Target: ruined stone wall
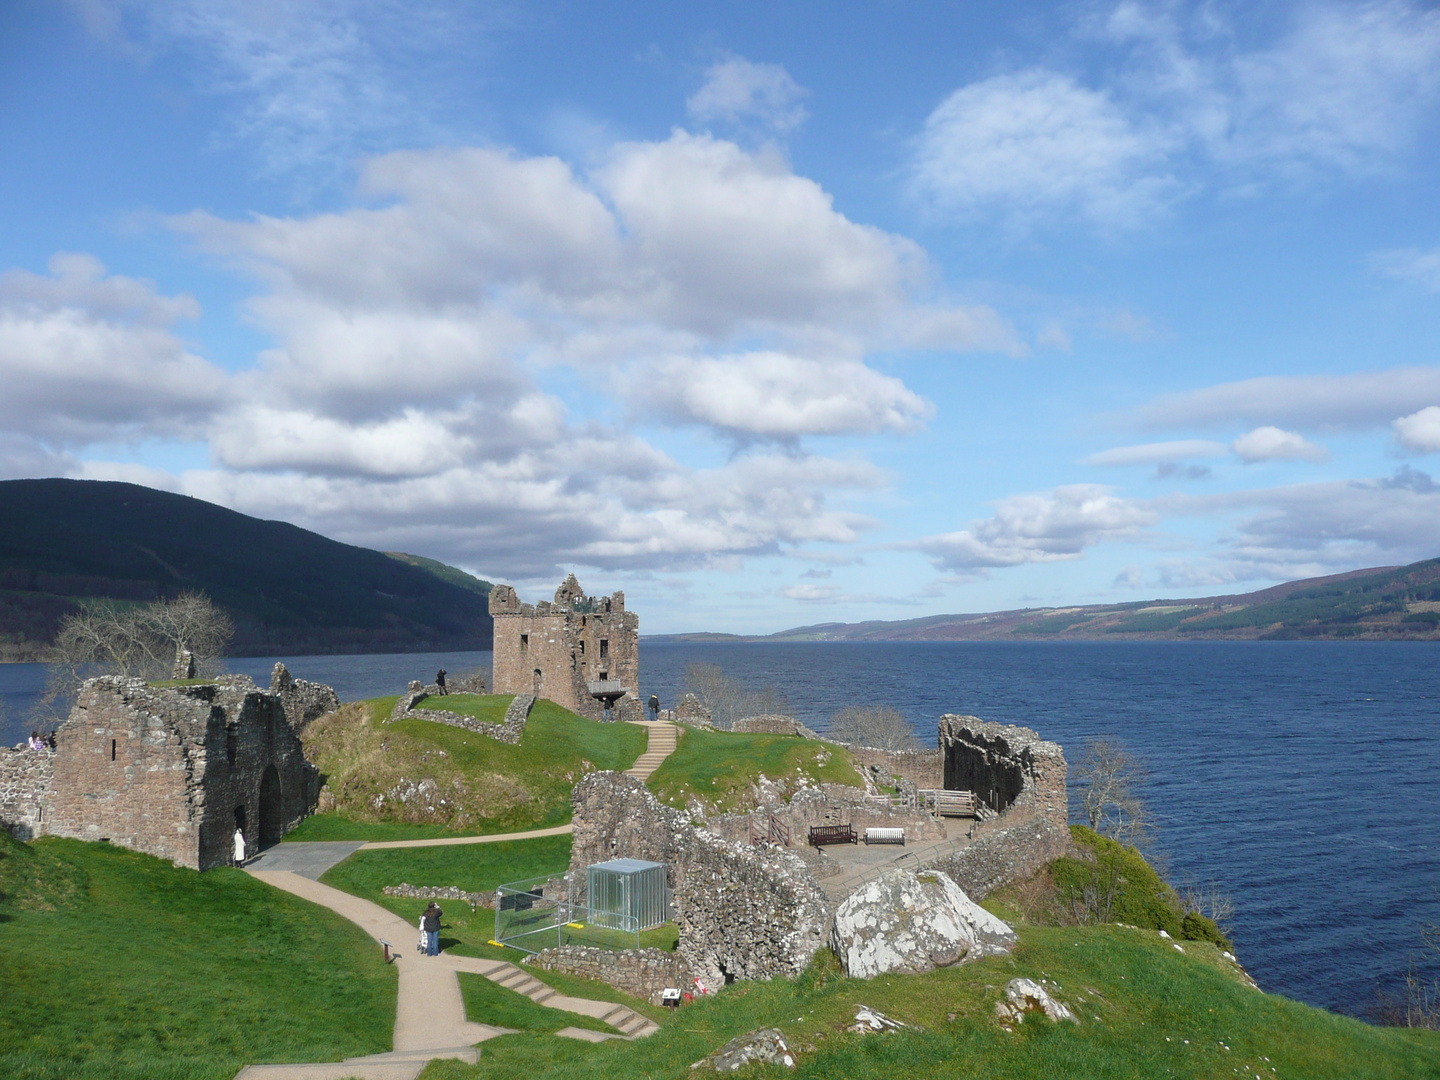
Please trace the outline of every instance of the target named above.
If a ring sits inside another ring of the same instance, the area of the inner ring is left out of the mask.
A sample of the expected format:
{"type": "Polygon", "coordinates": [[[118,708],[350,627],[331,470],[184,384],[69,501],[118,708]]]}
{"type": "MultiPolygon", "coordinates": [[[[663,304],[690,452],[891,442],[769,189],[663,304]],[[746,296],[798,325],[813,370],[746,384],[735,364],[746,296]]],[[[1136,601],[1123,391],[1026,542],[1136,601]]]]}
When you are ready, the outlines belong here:
{"type": "Polygon", "coordinates": [[[533,605],[521,603],[512,587],[500,584],[491,591],[489,605],[494,624],[493,683],[495,693],[534,693],[593,720],[605,720],[603,704],[588,693],[589,681],[617,680],[628,693],[616,705],[616,720],[642,719],[639,691],[638,616],[625,610],[622,591],[607,597],[587,597],[572,573],[558,589],[554,601],[533,605]]]}
{"type": "Polygon", "coordinates": [[[760,715],[736,720],[731,727],[731,732],[749,734],[770,734],[792,736],[798,736],[802,738],[817,739],[821,738],[817,733],[810,729],[793,717],[778,715],[760,715]]]}
{"type": "Polygon", "coordinates": [[[947,786],[944,781],[944,758],[941,749],[890,751],[843,743],[854,756],[858,765],[884,778],[883,782],[888,783],[889,776],[898,776],[923,789],[939,789],[947,786]]]}
{"type": "Polygon", "coordinates": [[[0,748],[0,828],[5,828],[20,840],[31,840],[47,831],[53,785],[54,751],[0,748]]]}
{"type": "Polygon", "coordinates": [[[421,702],[438,695],[438,687],[427,688],[413,681],[407,691],[397,701],[386,723],[392,723],[403,718],[415,719],[444,724],[475,732],[508,744],[517,745],[521,742],[528,719],[536,699],[531,694],[517,694],[507,707],[503,722],[499,725],[447,710],[431,708],[415,708],[421,702]]]}
{"type": "Polygon", "coordinates": [[[786,804],[764,807],[749,813],[719,815],[707,818],[705,827],[733,843],[748,843],[751,834],[768,835],[768,818],[773,817],[789,831],[791,849],[804,849],[808,842],[808,830],[810,826],[853,825],[862,838],[865,827],[897,827],[905,829],[907,843],[947,839],[949,834],[945,823],[922,811],[886,806],[866,800],[863,790],[828,784],[820,788],[807,788],[796,792],[786,804]]]}
{"type": "Polygon", "coordinates": [[[47,832],[88,840],[101,839],[172,860],[178,865],[201,869],[229,862],[238,809],[242,807],[248,851],[256,851],[263,839],[272,843],[310,811],[318,794],[318,775],[308,763],[279,698],[259,690],[247,677],[228,677],[214,684],[151,689],[140,679],[105,677],[85,682],[69,718],[57,731],[51,820],[47,832]]]}
{"type": "Polygon", "coordinates": [[[293,678],[283,663],[277,662],[273,667],[269,692],[280,699],[285,715],[297,734],[301,734],[309,723],[318,718],[339,709],[341,703],[335,690],[328,685],[293,678]]]}
{"type": "Polygon", "coordinates": [[[576,871],[620,856],[667,864],[676,922],[680,929],[679,951],[695,975],[714,983],[797,974],[823,943],[830,915],[825,895],[801,859],[786,851],[754,849],[693,826],[685,814],[660,804],[639,780],[619,773],[599,772],[586,775],[573,791],[574,825],[571,870],[576,871]]]}
{"type": "Polygon", "coordinates": [[[690,989],[694,977],[680,953],[656,949],[612,950],[569,945],[546,950],[525,959],[524,964],[549,971],[556,971],[603,982],[627,994],[659,1004],[661,991],[666,988],[690,989]]]}
{"type": "Polygon", "coordinates": [[[929,867],[947,873],[970,898],[978,901],[999,888],[1028,879],[1053,860],[1071,853],[1072,844],[1068,827],[1046,819],[1039,819],[985,832],[974,842],[955,853],[929,863],[929,867]]]}
{"type": "Polygon", "coordinates": [[[1014,813],[1037,816],[1063,827],[1069,822],[1066,783],[1067,767],[1060,744],[1044,740],[1030,728],[983,721],[973,716],[946,714],[940,718],[938,737],[944,761],[944,788],[955,790],[967,790],[1001,816],[1014,813]]]}

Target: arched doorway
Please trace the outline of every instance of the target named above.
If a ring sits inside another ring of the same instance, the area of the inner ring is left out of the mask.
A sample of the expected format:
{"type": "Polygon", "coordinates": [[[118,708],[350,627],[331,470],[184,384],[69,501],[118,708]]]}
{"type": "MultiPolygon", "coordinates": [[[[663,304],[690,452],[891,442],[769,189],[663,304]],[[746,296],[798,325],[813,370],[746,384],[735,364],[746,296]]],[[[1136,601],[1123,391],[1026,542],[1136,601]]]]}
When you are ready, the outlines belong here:
{"type": "Polygon", "coordinates": [[[284,818],[281,787],[277,769],[272,763],[264,771],[261,781],[259,799],[259,843],[262,848],[279,842],[283,834],[284,818]]]}
{"type": "Polygon", "coordinates": [[[533,694],[538,698],[541,694],[543,678],[543,673],[541,669],[537,668],[533,670],[533,694]]]}

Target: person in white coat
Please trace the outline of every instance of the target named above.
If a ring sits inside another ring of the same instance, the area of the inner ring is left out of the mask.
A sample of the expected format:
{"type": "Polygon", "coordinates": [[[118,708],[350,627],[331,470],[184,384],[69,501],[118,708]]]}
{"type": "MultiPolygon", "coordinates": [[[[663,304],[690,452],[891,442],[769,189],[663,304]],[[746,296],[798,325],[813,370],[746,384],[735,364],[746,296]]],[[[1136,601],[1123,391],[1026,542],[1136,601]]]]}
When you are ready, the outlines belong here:
{"type": "Polygon", "coordinates": [[[234,836],[234,866],[242,866],[245,860],[245,839],[241,829],[237,827],[234,836]]]}

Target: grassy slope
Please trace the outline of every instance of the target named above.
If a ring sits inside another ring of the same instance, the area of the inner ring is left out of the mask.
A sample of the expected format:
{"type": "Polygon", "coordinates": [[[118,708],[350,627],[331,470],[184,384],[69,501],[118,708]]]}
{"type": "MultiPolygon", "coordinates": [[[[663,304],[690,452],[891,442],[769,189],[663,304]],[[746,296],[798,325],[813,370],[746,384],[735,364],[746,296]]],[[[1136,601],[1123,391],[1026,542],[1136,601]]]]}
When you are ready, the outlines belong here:
{"type": "Polygon", "coordinates": [[[52,839],[21,846],[0,832],[0,889],[9,895],[0,909],[0,1076],[28,1080],[227,1078],[247,1063],[330,1060],[389,1049],[394,1018],[396,978],[360,929],[321,908],[280,893],[236,870],[220,869],[201,875],[148,856],[105,845],[52,839]]]}
{"type": "MultiPolygon", "coordinates": [[[[314,723],[306,731],[307,754],[318,764],[337,800],[336,813],[312,817],[286,839],[394,839],[462,833],[481,834],[547,827],[570,820],[570,791],[585,771],[628,768],[646,747],[647,733],[631,724],[596,724],[545,700],[537,701],[518,747],[461,729],[413,718],[385,724],[396,698],[383,698],[352,705],[314,723]],[[374,797],[427,778],[435,780],[438,789],[430,800],[388,798],[376,809],[374,797]]],[[[511,699],[510,695],[449,695],[435,705],[497,723],[511,699]]]]}
{"type": "Polygon", "coordinates": [[[849,752],[828,743],[780,735],[752,735],[684,728],[676,750],[647,781],[649,788],[663,801],[682,808],[690,797],[698,797],[718,809],[739,809],[747,804],[749,793],[761,774],[773,781],[789,781],[792,785],[802,775],[813,781],[862,786],[849,752]]]}
{"type": "MultiPolygon", "coordinates": [[[[424,1080],[525,1076],[531,1080],[597,1080],[626,1075],[660,1078],[693,1076],[688,1065],[736,1035],[764,1026],[779,1026],[798,1053],[797,1077],[856,1078],[930,1077],[947,1078],[1232,1078],[1238,1075],[1293,1078],[1418,1078],[1440,1076],[1440,1035],[1373,1027],[1244,987],[1210,945],[1189,943],[1183,956],[1152,932],[1102,927],[1066,928],[1024,927],[1016,953],[921,976],[850,980],[835,975],[833,958],[798,979],[735,985],[711,1000],[688,1007],[659,1033],[642,1042],[609,1044],[580,1053],[560,1041],[518,1035],[492,1041],[478,1067],[436,1062],[427,1069],[424,1080]],[[1079,1009],[1081,1025],[1030,1021],[1013,1034],[1002,1031],[992,1020],[992,1008],[1009,978],[1047,978],[1057,997],[1079,1009]],[[842,1030],[860,1002],[919,1028],[911,1033],[859,1036],[842,1030]]],[[[753,1066],[745,1075],[769,1075],[753,1066]]]]}

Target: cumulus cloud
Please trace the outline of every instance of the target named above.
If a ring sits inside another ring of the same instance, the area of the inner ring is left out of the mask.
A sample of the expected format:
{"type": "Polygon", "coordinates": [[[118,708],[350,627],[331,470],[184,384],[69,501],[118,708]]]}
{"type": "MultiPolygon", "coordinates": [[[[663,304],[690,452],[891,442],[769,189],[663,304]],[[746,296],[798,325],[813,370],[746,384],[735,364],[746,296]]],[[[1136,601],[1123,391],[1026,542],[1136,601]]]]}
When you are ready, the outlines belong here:
{"type": "Polygon", "coordinates": [[[1432,405],[1394,421],[1392,425],[1395,439],[1405,449],[1419,453],[1431,453],[1440,451],[1440,406],[1432,405]]]}
{"type": "Polygon", "coordinates": [[[49,276],[13,269],[0,277],[0,422],[9,433],[24,433],[52,444],[77,446],[101,441],[163,435],[194,434],[197,426],[219,403],[225,383],[225,373],[188,351],[172,329],[177,321],[199,317],[199,305],[188,295],[164,296],[149,282],[107,273],[100,261],[84,254],[58,254],[49,261],[49,276]]]}
{"type": "Polygon", "coordinates": [[[757,63],[733,55],[716,63],[706,70],[704,84],[686,102],[690,117],[701,123],[721,122],[734,124],[752,119],[777,132],[785,132],[802,125],[808,114],[801,103],[808,92],[797,84],[784,67],[778,64],[757,63]]]}
{"type": "Polygon", "coordinates": [[[1095,35],[1116,49],[1115,61],[1090,86],[1061,71],[1039,67],[995,76],[957,89],[931,113],[917,142],[910,173],[915,192],[940,211],[966,219],[996,211],[1014,226],[1076,213],[1107,229],[1139,226],[1185,195],[1207,188],[1249,190],[1275,183],[1304,184],[1328,177],[1361,177],[1390,169],[1409,150],[1440,95],[1440,13],[1409,2],[1301,5],[1273,41],[1249,48],[1213,5],[1195,9],[1125,2],[1114,7],[1095,35]]]}
{"type": "Polygon", "coordinates": [[[1235,454],[1246,464],[1270,461],[1290,461],[1299,460],[1315,462],[1329,461],[1329,453],[1322,447],[1309,442],[1297,433],[1285,431],[1273,426],[1261,426],[1237,439],[1231,444],[1235,454]]]}
{"type": "Polygon", "coordinates": [[[736,435],[792,440],[800,436],[911,430],[933,413],[933,407],[895,378],[881,374],[856,361],[807,359],[774,352],[756,352],[738,356],[686,357],[657,362],[631,372],[631,399],[668,418],[699,422],[736,435]]]}
{"type": "Polygon", "coordinates": [[[999,501],[991,518],[971,523],[967,529],[919,540],[908,546],[928,553],[938,568],[959,571],[1079,558],[1084,549],[1106,540],[1130,537],[1159,521],[1159,515],[1143,503],[1114,494],[1112,489],[1098,485],[1083,484],[1057,487],[1052,492],[1011,496],[999,501]]]}
{"type": "Polygon", "coordinates": [[[1071,210],[1104,225],[1136,225],[1174,196],[1178,185],[1166,172],[1164,161],[1169,138],[1162,130],[1144,130],[1129,119],[1106,92],[1087,89],[1062,74],[1037,69],[996,77],[955,90],[927,119],[913,161],[912,183],[917,194],[941,210],[969,219],[1001,203],[1023,222],[1040,213],[1071,210]]]}

